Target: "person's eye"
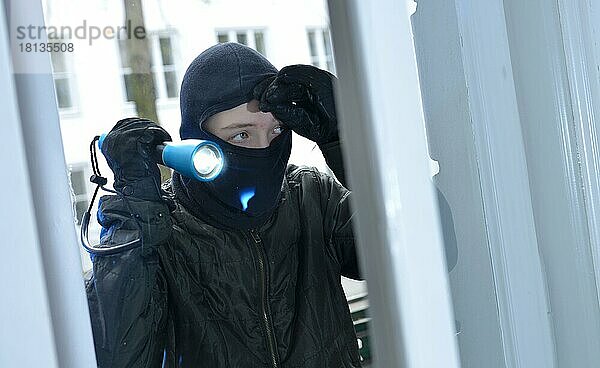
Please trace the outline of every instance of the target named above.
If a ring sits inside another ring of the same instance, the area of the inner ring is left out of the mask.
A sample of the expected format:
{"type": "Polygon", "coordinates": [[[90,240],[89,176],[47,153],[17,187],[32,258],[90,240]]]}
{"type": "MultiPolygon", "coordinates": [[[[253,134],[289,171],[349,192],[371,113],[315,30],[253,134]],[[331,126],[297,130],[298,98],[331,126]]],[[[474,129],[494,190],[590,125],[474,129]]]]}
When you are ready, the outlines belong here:
{"type": "Polygon", "coordinates": [[[283,132],[283,127],[279,126],[276,126],[273,130],[273,134],[279,135],[280,134],[283,132]]]}
{"type": "Polygon", "coordinates": [[[243,131],[243,132],[238,133],[231,137],[229,140],[237,143],[242,142],[248,139],[249,138],[249,134],[247,132],[243,131]]]}

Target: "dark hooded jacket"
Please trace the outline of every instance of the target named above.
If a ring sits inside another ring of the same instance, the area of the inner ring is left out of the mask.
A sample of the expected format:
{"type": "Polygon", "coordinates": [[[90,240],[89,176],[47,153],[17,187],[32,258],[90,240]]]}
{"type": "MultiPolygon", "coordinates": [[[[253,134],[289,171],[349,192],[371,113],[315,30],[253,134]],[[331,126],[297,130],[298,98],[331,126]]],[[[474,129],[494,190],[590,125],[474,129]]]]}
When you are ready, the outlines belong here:
{"type": "MultiPolygon", "coordinates": [[[[101,240],[102,247],[111,247],[138,238],[142,238],[142,246],[114,255],[93,257],[93,274],[86,284],[98,363],[98,367],[208,367],[212,368],[297,367],[360,367],[357,342],[348,306],[340,280],[341,275],[360,280],[352,227],[351,192],[330,176],[311,168],[288,165],[276,207],[263,224],[249,229],[233,229],[208,220],[184,204],[190,201],[189,193],[168,182],[163,187],[169,195],[160,203],[115,196],[102,196],[99,206],[98,219],[103,228],[101,240]]],[[[329,166],[344,182],[338,142],[322,148],[329,166]]]]}

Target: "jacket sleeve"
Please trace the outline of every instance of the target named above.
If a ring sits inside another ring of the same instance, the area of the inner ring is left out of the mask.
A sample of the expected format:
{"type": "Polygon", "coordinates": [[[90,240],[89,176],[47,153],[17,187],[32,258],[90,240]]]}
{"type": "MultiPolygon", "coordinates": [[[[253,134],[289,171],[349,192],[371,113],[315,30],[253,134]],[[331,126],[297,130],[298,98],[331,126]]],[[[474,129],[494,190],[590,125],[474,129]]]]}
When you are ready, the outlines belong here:
{"type": "Polygon", "coordinates": [[[323,217],[324,232],[327,244],[335,258],[340,266],[341,274],[352,279],[362,280],[357,258],[353,225],[354,212],[351,206],[351,201],[352,193],[332,177],[323,173],[318,173],[321,196],[320,198],[323,217]]]}
{"type": "Polygon", "coordinates": [[[170,233],[171,225],[168,206],[162,203],[138,200],[130,198],[125,202],[122,198],[115,196],[103,196],[99,201],[98,220],[103,227],[101,235],[101,247],[108,248],[140,237],[143,241],[141,246],[112,255],[92,255],[93,271],[91,278],[86,282],[86,288],[98,365],[98,367],[161,367],[167,336],[168,308],[166,283],[157,252],[157,247],[166,242],[170,233]]]}
{"type": "Polygon", "coordinates": [[[323,155],[328,166],[331,170],[340,183],[346,188],[350,188],[346,177],[344,161],[341,149],[341,145],[340,141],[334,141],[326,144],[318,145],[323,155]]]}

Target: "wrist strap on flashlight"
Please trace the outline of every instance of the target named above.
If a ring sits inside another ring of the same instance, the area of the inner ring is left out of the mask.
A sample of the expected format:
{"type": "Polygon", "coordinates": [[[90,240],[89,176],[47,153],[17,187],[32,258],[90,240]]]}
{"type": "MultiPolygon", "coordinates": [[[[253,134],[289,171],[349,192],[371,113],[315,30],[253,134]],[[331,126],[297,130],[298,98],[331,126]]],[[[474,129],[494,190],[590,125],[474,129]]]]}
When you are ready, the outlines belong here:
{"type": "MultiPolygon", "coordinates": [[[[93,174],[90,178],[90,181],[96,185],[90,204],[87,209],[82,218],[80,233],[80,240],[83,246],[90,254],[106,256],[130,250],[143,244],[142,239],[138,238],[129,242],[107,248],[102,248],[99,244],[93,245],[89,242],[88,235],[88,229],[91,216],[91,211],[95,201],[98,192],[100,188],[108,192],[118,195],[123,201],[129,209],[132,212],[126,197],[116,191],[106,188],[105,186],[108,182],[107,178],[103,177],[100,172],[97,158],[96,143],[101,137],[96,135],[90,144],[90,152],[93,174]]],[[[136,225],[142,235],[142,227],[135,221],[136,225]]]]}

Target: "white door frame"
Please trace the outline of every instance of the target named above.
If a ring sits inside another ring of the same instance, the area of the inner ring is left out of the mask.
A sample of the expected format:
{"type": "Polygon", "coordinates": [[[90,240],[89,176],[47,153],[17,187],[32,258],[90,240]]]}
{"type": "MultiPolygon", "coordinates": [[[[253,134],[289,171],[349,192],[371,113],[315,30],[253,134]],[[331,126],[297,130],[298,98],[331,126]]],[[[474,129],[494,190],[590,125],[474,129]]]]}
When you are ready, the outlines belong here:
{"type": "MultiPolygon", "coordinates": [[[[10,52],[1,54],[12,56],[15,99],[19,112],[20,128],[23,138],[20,144],[25,154],[34,218],[37,230],[37,249],[44,273],[45,289],[49,307],[57,365],[65,368],[96,367],[96,362],[90,320],[83,279],[78,240],[75,230],[68,176],[63,147],[49,54],[45,52],[21,52],[18,43],[23,42],[45,43],[47,39],[17,40],[17,26],[44,26],[43,8],[40,0],[5,0],[1,3],[6,10],[5,19],[8,27],[2,30],[2,34],[11,44],[10,52]]],[[[21,362],[17,361],[8,366],[22,366],[21,362]]],[[[30,331],[31,335],[36,335],[36,329],[30,331]]],[[[37,350],[36,346],[29,346],[30,350],[37,350]]]]}
{"type": "Polygon", "coordinates": [[[539,255],[530,195],[527,167],[514,84],[504,10],[502,1],[457,0],[456,5],[460,37],[462,41],[462,54],[476,151],[491,259],[494,272],[498,305],[502,330],[506,367],[554,367],[554,348],[548,313],[544,275],[539,255]]]}
{"type": "Polygon", "coordinates": [[[589,145],[598,140],[594,132],[596,108],[597,82],[593,80],[597,63],[593,62],[594,50],[590,33],[590,10],[585,1],[504,0],[515,84],[527,157],[531,196],[538,240],[538,248],[543,261],[548,294],[549,313],[555,346],[556,367],[596,366],[600,358],[600,309],[598,303],[597,234],[597,172],[593,172],[598,163],[598,153],[589,145]]]}
{"type": "Polygon", "coordinates": [[[0,146],[0,165],[5,175],[0,182],[0,193],[2,193],[2,211],[0,215],[0,232],[2,236],[1,248],[3,255],[0,259],[0,289],[3,295],[0,305],[0,342],[1,347],[0,366],[5,367],[21,366],[34,367],[58,367],[56,344],[53,333],[38,234],[25,153],[11,64],[4,7],[0,6],[0,96],[0,110],[3,114],[3,142],[0,146]]]}
{"type": "Polygon", "coordinates": [[[370,332],[373,339],[374,365],[381,367],[430,368],[458,368],[459,364],[452,311],[436,201],[430,174],[415,57],[407,8],[403,2],[387,0],[378,2],[331,0],[329,4],[332,36],[339,79],[336,96],[348,173],[358,214],[356,225],[361,263],[368,281],[370,308],[373,326],[370,332]]]}
{"type": "Polygon", "coordinates": [[[579,156],[579,174],[575,170],[572,174],[581,176],[580,184],[584,194],[583,205],[586,211],[587,233],[593,258],[597,292],[598,299],[600,296],[600,130],[599,120],[600,114],[600,71],[598,67],[600,63],[600,49],[597,45],[600,41],[600,4],[594,1],[570,0],[558,0],[561,27],[568,79],[568,86],[572,101],[578,102],[570,104],[573,117],[574,135],[569,138],[577,145],[579,156]]]}

